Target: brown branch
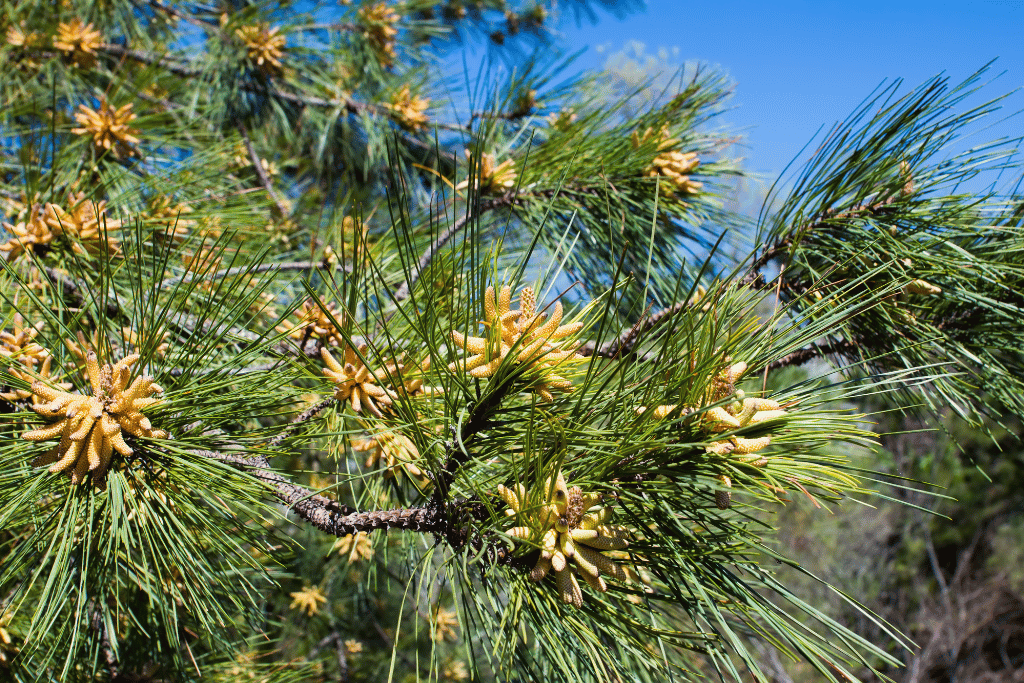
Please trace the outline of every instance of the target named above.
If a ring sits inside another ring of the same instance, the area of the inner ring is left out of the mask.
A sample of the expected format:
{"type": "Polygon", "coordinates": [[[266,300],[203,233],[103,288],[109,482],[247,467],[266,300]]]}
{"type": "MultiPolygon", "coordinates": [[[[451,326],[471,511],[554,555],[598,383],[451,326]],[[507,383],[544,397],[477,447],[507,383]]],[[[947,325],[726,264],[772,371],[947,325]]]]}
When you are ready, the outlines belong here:
{"type": "Polygon", "coordinates": [[[855,354],[859,348],[853,343],[844,340],[823,346],[811,345],[811,347],[797,350],[767,365],[767,371],[771,372],[785,367],[802,365],[816,358],[831,355],[843,355],[850,356],[855,354]]]}
{"type": "Polygon", "coordinates": [[[110,642],[108,632],[104,623],[100,610],[96,608],[94,602],[94,609],[91,616],[91,627],[99,636],[99,642],[101,651],[103,652],[104,660],[112,682],[121,680],[119,663],[110,642]]]}
{"type": "MultiPolygon", "coordinates": [[[[207,20],[203,20],[186,13],[182,12],[171,6],[166,5],[158,0],[147,0],[149,5],[162,12],[177,19],[182,19],[189,23],[202,28],[219,28],[219,25],[215,22],[207,20]]],[[[133,4],[140,6],[139,2],[133,0],[133,4]]]]}
{"type": "MultiPolygon", "coordinates": [[[[399,114],[386,107],[380,107],[359,102],[347,97],[335,100],[283,91],[273,83],[265,84],[243,83],[240,88],[246,92],[269,95],[281,100],[304,107],[308,106],[320,108],[341,109],[350,114],[358,115],[365,113],[397,120],[399,114]]],[[[169,58],[138,50],[131,50],[119,45],[102,45],[97,50],[116,57],[127,57],[146,64],[159,65],[177,75],[192,78],[202,74],[202,70],[187,63],[182,64],[169,58]]],[[[457,161],[454,153],[440,151],[432,145],[404,131],[396,132],[407,145],[435,155],[449,166],[454,166],[457,161]]],[[[442,128],[454,128],[440,124],[442,128]]]]}
{"type": "Polygon", "coordinates": [[[860,204],[847,209],[830,208],[823,211],[814,217],[803,226],[792,231],[785,237],[761,253],[751,264],[746,275],[741,279],[742,284],[749,285],[762,276],[760,270],[769,262],[793,246],[793,236],[798,235],[802,237],[810,232],[831,226],[834,221],[854,218],[864,214],[873,214],[877,213],[904,195],[896,194],[877,202],[860,204]]]}
{"type": "MultiPolygon", "coordinates": [[[[515,556],[504,540],[473,531],[472,520],[487,519],[485,508],[478,500],[448,500],[447,496],[455,474],[468,457],[458,449],[453,440],[447,444],[448,458],[444,468],[435,478],[435,490],[427,507],[358,512],[292,482],[272,469],[266,457],[262,455],[247,457],[244,452],[228,453],[204,450],[192,450],[193,454],[235,466],[270,486],[275,496],[301,518],[323,532],[339,537],[377,530],[398,530],[432,534],[438,542],[442,537],[455,551],[469,546],[480,556],[495,564],[502,564],[520,571],[529,570],[536,562],[536,553],[515,556]]],[[[463,423],[462,438],[463,444],[489,424],[487,418],[501,401],[476,405],[469,419],[463,423]]]]}
{"type": "Polygon", "coordinates": [[[358,25],[344,22],[336,23],[317,23],[302,25],[292,26],[289,31],[328,31],[335,30],[341,32],[360,32],[364,29],[358,25]]]}
{"type": "Polygon", "coordinates": [[[362,532],[397,530],[432,534],[437,538],[444,538],[452,548],[458,550],[468,545],[495,564],[503,564],[518,570],[528,570],[537,560],[530,554],[515,557],[501,539],[490,540],[471,533],[464,523],[481,505],[470,501],[440,502],[437,489],[428,507],[359,512],[342,511],[340,504],[291,482],[272,470],[264,456],[247,457],[243,454],[233,455],[211,451],[193,451],[194,454],[238,466],[273,487],[275,496],[303,519],[321,531],[340,537],[362,532]]]}
{"type": "Polygon", "coordinates": [[[446,244],[472,220],[478,217],[485,212],[504,206],[512,206],[517,200],[511,193],[503,196],[479,203],[474,211],[467,210],[466,214],[457,220],[445,232],[438,236],[422,255],[411,272],[408,280],[402,283],[396,291],[395,298],[398,302],[408,298],[413,287],[439,250],[446,244]]]}
{"type": "Polygon", "coordinates": [[[330,397],[308,408],[298,416],[279,434],[272,439],[267,446],[270,448],[275,448],[281,444],[284,440],[303,424],[311,419],[327,408],[337,403],[338,399],[330,397]]]}
{"type": "Polygon", "coordinates": [[[99,45],[96,50],[111,56],[122,58],[129,58],[146,64],[160,66],[167,69],[177,75],[187,77],[194,77],[203,73],[200,69],[189,66],[187,61],[183,64],[172,58],[140,50],[132,50],[124,46],[115,44],[99,45]]]}
{"type": "Polygon", "coordinates": [[[278,193],[275,190],[261,160],[252,143],[247,130],[243,122],[239,121],[237,127],[242,137],[242,139],[255,170],[258,178],[277,208],[280,216],[283,218],[287,216],[289,212],[278,193]]]}
{"type": "MultiPolygon", "coordinates": [[[[52,267],[41,268],[46,274],[53,284],[59,286],[63,295],[74,302],[77,307],[81,307],[86,303],[86,298],[83,292],[89,290],[86,286],[71,276],[52,267]]],[[[106,315],[111,318],[117,318],[121,316],[122,312],[115,302],[107,302],[105,309],[106,315]]]]}
{"type": "Polygon", "coordinates": [[[336,650],[337,661],[339,668],[339,674],[338,681],[341,683],[347,683],[349,676],[349,670],[347,658],[345,650],[345,645],[341,635],[338,631],[335,631],[322,639],[306,656],[306,661],[311,661],[315,659],[323,649],[329,645],[333,644],[336,650]]]}
{"type": "MultiPolygon", "coordinates": [[[[200,273],[192,273],[165,280],[161,283],[161,288],[177,286],[179,284],[187,284],[230,277],[241,274],[249,274],[254,275],[269,272],[301,271],[319,268],[324,269],[327,265],[326,261],[292,261],[267,263],[254,267],[240,266],[214,272],[200,273]]],[[[346,272],[351,272],[351,266],[339,263],[334,269],[346,272]]]]}
{"type": "Polygon", "coordinates": [[[640,319],[632,328],[615,339],[609,341],[598,348],[592,341],[584,345],[577,351],[585,356],[597,356],[611,358],[632,353],[641,336],[645,333],[654,329],[671,318],[671,316],[690,305],[690,301],[681,301],[655,314],[640,319]]]}
{"type": "Polygon", "coordinates": [[[335,642],[336,653],[339,670],[339,683],[347,683],[349,676],[349,670],[345,647],[345,643],[338,637],[335,642]]]}
{"type": "Polygon", "coordinates": [[[439,523],[432,511],[427,508],[407,508],[391,510],[360,512],[349,512],[343,509],[339,503],[323,496],[317,495],[302,486],[293,483],[272,469],[264,456],[247,457],[243,454],[234,455],[212,451],[193,451],[194,454],[238,466],[273,488],[275,496],[303,519],[318,529],[335,536],[343,536],[382,529],[387,530],[403,530],[433,533],[439,530],[439,523]]]}

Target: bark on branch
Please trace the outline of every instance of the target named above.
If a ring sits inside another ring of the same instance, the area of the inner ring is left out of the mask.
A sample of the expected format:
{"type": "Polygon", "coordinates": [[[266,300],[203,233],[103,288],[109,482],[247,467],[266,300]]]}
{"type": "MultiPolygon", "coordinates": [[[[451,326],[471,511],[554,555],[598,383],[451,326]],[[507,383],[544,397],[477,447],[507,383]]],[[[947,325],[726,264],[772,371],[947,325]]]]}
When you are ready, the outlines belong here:
{"type": "Polygon", "coordinates": [[[485,212],[504,206],[511,206],[515,203],[515,199],[510,193],[502,197],[482,202],[474,209],[467,210],[466,214],[454,222],[451,227],[437,237],[418,260],[415,266],[410,272],[409,279],[402,283],[396,291],[395,298],[398,302],[408,298],[413,287],[439,250],[445,246],[454,236],[463,230],[470,221],[475,219],[485,212]]]}

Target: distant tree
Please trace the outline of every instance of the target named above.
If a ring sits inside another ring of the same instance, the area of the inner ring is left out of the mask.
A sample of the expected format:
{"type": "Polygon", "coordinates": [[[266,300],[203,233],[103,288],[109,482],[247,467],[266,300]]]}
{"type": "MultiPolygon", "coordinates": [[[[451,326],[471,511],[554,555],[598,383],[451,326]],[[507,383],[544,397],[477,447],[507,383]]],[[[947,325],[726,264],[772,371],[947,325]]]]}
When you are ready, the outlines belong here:
{"type": "MultiPolygon", "coordinates": [[[[829,136],[757,226],[723,207],[742,171],[724,153],[735,138],[713,125],[729,88],[724,76],[704,69],[682,74],[662,97],[609,89],[599,73],[559,83],[557,62],[527,56],[550,43],[556,3],[495,0],[252,4],[113,0],[51,3],[25,0],[2,8],[0,151],[2,347],[0,395],[0,677],[12,680],[377,680],[644,681],[765,678],[758,655],[766,643],[837,681],[896,662],[886,649],[841,626],[778,582],[770,527],[750,512],[787,503],[827,506],[870,496],[874,475],[850,465],[846,450],[877,444],[861,402],[870,396],[902,409],[953,407],[967,421],[998,407],[1022,409],[1020,199],[1010,191],[963,195],[957,184],[987,170],[1021,171],[1006,142],[947,156],[946,145],[996,107],[995,101],[964,109],[980,76],[952,88],[939,77],[897,99],[894,86],[876,94],[829,136]],[[476,36],[488,36],[494,59],[515,67],[471,74],[464,87],[434,64],[476,36]],[[784,370],[821,357],[831,363],[827,375],[787,385],[784,370]]],[[[618,4],[579,1],[576,13],[618,4]]]]}

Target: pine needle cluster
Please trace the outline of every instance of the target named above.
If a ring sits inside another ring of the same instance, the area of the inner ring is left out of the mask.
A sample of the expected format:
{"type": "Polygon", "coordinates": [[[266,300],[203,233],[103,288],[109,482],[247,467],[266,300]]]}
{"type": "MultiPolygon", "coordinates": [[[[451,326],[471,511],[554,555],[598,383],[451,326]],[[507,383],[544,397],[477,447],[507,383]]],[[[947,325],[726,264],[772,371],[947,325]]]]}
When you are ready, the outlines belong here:
{"type": "MultiPolygon", "coordinates": [[[[1020,192],[958,195],[955,183],[981,171],[1021,171],[1006,142],[944,158],[941,145],[994,109],[993,101],[957,114],[979,77],[954,87],[937,78],[901,97],[887,90],[830,135],[756,226],[725,208],[741,167],[726,154],[733,138],[716,125],[731,85],[713,70],[683,74],[662,97],[608,91],[597,76],[559,82],[557,61],[524,59],[493,87],[457,89],[434,68],[436,57],[480,36],[511,61],[553,39],[565,3],[510,0],[211,5],[127,0],[58,4],[25,0],[0,14],[0,128],[0,302],[0,678],[18,681],[226,680],[641,681],[763,678],[762,644],[807,661],[826,680],[872,679],[894,664],[904,636],[874,643],[802,600],[777,578],[770,529],[755,512],[789,504],[831,509],[870,498],[875,475],[851,464],[849,454],[878,448],[867,408],[955,410],[966,420],[1022,405],[1020,192]]],[[[584,10],[617,3],[578,0],[584,10]]]]}

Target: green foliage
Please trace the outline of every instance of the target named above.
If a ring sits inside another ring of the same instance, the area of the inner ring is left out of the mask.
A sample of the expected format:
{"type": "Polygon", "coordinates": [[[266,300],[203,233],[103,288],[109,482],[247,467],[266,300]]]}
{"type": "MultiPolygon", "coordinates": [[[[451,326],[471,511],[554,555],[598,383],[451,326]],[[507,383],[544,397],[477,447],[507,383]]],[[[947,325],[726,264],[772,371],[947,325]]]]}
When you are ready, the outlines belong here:
{"type": "Polygon", "coordinates": [[[4,326],[0,397],[0,671],[16,680],[635,680],[763,677],[765,648],[803,661],[829,681],[888,671],[906,638],[843,591],[771,546],[778,506],[834,507],[875,494],[876,438],[868,411],[952,404],[965,416],[1019,400],[1014,198],[955,195],[949,184],[980,166],[1014,168],[1005,149],[941,160],[941,143],[991,107],[949,117],[974,80],[947,93],[937,80],[892,106],[870,102],[812,158],[792,195],[761,221],[767,243],[745,260],[744,219],[722,208],[739,166],[722,154],[730,138],[711,126],[729,89],[723,75],[702,72],[655,99],[639,91],[610,103],[587,78],[552,86],[558,67],[530,60],[496,91],[447,84],[430,59],[482,31],[510,57],[545,35],[554,3],[367,2],[303,9],[284,3],[200,5],[107,1],[61,5],[27,2],[3,9],[2,139],[0,296],[4,326]],[[808,584],[876,627],[866,638],[793,589],[808,584]],[[792,369],[820,355],[840,361],[805,377],[792,369]],[[108,472],[96,453],[120,439],[108,472]],[[785,265],[776,280],[765,282],[772,261],[785,265]],[[977,377],[991,388],[985,397],[971,392],[977,377]]]}

